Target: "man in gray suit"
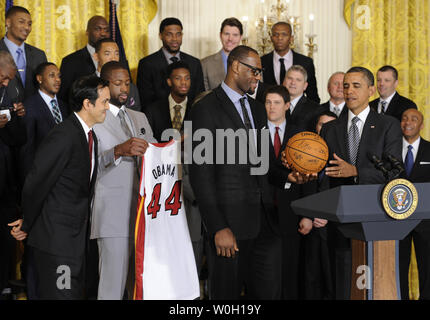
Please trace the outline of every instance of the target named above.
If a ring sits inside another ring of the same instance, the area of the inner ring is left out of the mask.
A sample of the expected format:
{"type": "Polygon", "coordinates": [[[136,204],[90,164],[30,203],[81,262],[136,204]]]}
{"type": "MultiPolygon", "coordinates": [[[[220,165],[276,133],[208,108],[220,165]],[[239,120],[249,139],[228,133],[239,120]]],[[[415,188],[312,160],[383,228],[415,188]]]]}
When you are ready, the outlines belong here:
{"type": "MultiPolygon", "coordinates": [[[[92,212],[91,233],[91,239],[97,239],[99,250],[99,269],[100,277],[98,291],[98,299],[120,300],[123,296],[126,285],[128,275],[132,276],[133,272],[129,270],[133,249],[133,235],[139,183],[139,159],[145,152],[148,146],[148,142],[155,142],[151,128],[144,114],[124,107],[129,94],[130,78],[127,69],[118,62],[112,61],[105,64],[101,70],[101,78],[109,81],[110,97],[110,109],[106,113],[105,123],[93,127],[99,140],[99,169],[92,212]]],[[[133,294],[129,291],[129,297],[133,294]]]]}
{"type": "Polygon", "coordinates": [[[224,20],[221,26],[220,37],[222,45],[222,49],[218,52],[205,58],[201,61],[203,72],[205,90],[211,90],[219,86],[226,76],[227,70],[227,59],[230,52],[241,43],[243,32],[243,28],[241,23],[237,18],[232,17],[224,20]]]}
{"type": "Polygon", "coordinates": [[[22,102],[26,98],[35,94],[38,91],[34,84],[34,72],[37,66],[42,63],[47,61],[45,52],[24,42],[32,30],[32,23],[31,16],[28,10],[19,6],[12,6],[6,13],[6,36],[0,40],[0,50],[10,52],[14,60],[18,70],[15,76],[10,82],[7,89],[8,96],[15,102],[22,102]]]}

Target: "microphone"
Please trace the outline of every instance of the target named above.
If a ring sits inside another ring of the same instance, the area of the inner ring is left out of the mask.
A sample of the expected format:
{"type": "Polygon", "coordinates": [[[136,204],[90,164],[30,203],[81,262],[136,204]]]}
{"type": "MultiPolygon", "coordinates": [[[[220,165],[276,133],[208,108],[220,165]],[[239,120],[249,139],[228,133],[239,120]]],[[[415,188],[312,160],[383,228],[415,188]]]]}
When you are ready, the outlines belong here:
{"type": "Polygon", "coordinates": [[[380,171],[387,177],[389,172],[385,167],[383,161],[375,155],[368,153],[368,157],[379,171],[380,171]]]}
{"type": "Polygon", "coordinates": [[[396,158],[392,155],[387,153],[388,154],[384,154],[384,158],[388,160],[391,163],[392,167],[398,170],[398,175],[404,171],[406,171],[405,170],[401,162],[396,158]]]}

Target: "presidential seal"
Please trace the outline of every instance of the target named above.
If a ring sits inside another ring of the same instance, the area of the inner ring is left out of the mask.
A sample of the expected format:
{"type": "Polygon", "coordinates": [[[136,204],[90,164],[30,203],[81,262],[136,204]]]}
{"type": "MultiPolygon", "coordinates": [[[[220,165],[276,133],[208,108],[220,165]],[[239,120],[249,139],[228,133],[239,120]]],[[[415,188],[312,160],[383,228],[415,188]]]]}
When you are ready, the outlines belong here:
{"type": "Polygon", "coordinates": [[[394,219],[398,220],[402,220],[407,218],[414,213],[418,203],[418,194],[414,185],[409,181],[405,179],[395,179],[386,185],[383,190],[382,197],[382,204],[386,213],[394,219]]]}

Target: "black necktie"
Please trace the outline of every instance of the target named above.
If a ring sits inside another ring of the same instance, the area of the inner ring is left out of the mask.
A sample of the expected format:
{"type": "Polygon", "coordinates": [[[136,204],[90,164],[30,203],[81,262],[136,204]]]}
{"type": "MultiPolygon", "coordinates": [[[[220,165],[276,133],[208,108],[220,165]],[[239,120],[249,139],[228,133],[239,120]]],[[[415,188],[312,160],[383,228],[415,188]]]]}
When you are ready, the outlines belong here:
{"type": "Polygon", "coordinates": [[[284,63],[284,58],[280,58],[279,60],[280,64],[280,83],[278,84],[282,85],[286,74],[286,71],[284,63]]]}
{"type": "Polygon", "coordinates": [[[247,131],[249,132],[250,129],[252,129],[252,127],[248,112],[247,111],[245,105],[245,97],[243,97],[239,99],[242,111],[244,124],[247,131]]]}
{"type": "Polygon", "coordinates": [[[170,59],[172,62],[173,63],[177,62],[179,59],[175,56],[171,57],[170,59]]]}

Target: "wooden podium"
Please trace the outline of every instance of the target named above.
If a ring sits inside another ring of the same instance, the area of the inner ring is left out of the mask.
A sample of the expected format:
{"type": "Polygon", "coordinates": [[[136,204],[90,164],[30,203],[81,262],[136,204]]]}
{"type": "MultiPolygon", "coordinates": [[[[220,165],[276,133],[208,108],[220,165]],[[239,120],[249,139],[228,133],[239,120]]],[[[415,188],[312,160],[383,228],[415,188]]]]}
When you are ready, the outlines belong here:
{"type": "Polygon", "coordinates": [[[430,197],[426,197],[430,192],[430,183],[418,183],[414,184],[418,194],[418,205],[414,213],[404,220],[396,220],[387,215],[383,208],[381,201],[381,195],[385,185],[346,185],[324,191],[292,202],[292,207],[295,213],[302,216],[323,218],[340,224],[338,227],[345,237],[351,238],[352,256],[351,299],[356,300],[395,300],[400,298],[398,251],[398,240],[402,239],[420,223],[422,219],[430,219],[430,197]],[[363,288],[360,284],[364,271],[357,273],[358,268],[362,268],[370,272],[367,286],[363,288]]]}

